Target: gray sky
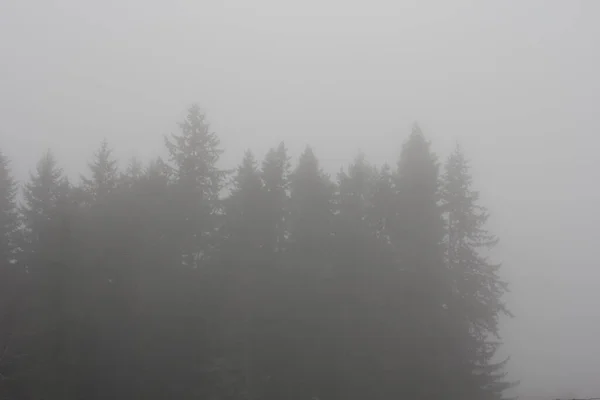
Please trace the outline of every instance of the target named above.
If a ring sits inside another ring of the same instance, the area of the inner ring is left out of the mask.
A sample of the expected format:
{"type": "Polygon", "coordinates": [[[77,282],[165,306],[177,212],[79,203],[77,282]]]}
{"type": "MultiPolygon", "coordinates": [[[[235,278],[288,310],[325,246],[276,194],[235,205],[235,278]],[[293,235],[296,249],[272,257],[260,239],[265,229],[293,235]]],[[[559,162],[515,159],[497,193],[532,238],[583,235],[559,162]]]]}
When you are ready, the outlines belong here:
{"type": "Polygon", "coordinates": [[[458,139],[471,157],[484,201],[493,212],[492,227],[503,241],[497,252],[513,290],[508,300],[517,318],[504,324],[505,352],[511,355],[510,376],[522,379],[519,395],[600,395],[600,354],[594,351],[600,334],[598,238],[600,189],[596,185],[600,168],[597,107],[600,102],[600,49],[593,44],[600,38],[600,2],[568,0],[472,1],[237,0],[233,1],[79,0],[0,0],[0,148],[13,159],[14,172],[22,179],[44,150],[51,146],[68,172],[79,171],[104,136],[123,160],[133,155],[145,158],[162,153],[162,135],[173,131],[190,103],[196,101],[205,108],[227,151],[224,161],[228,166],[239,160],[245,148],[253,148],[259,156],[283,139],[295,156],[308,142],[314,146],[326,169],[334,172],[361,148],[374,163],[394,162],[414,120],[418,121],[442,156],[458,139]]]}

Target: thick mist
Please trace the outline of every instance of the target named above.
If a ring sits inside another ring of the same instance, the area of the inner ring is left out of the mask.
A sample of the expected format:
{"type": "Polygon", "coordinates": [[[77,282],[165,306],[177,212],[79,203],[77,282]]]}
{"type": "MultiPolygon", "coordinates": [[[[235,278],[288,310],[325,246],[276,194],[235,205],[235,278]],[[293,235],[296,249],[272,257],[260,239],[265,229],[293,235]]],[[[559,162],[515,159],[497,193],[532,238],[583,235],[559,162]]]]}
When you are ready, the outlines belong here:
{"type": "Polygon", "coordinates": [[[590,345],[600,333],[600,318],[595,287],[598,279],[595,233],[600,217],[594,206],[600,199],[595,183],[600,162],[596,156],[600,123],[594,116],[600,90],[597,16],[600,4],[592,1],[416,2],[303,1],[297,4],[274,1],[153,1],[129,0],[100,2],[23,0],[0,4],[0,145],[19,181],[26,180],[43,153],[50,147],[74,183],[104,138],[113,147],[123,169],[132,155],[144,160],[165,155],[163,135],[176,133],[190,103],[199,102],[225,150],[219,164],[233,169],[249,147],[259,160],[283,139],[295,163],[307,144],[314,147],[323,168],[333,176],[361,150],[376,165],[394,164],[416,120],[443,161],[458,141],[471,161],[475,185],[491,214],[488,227],[501,238],[493,257],[503,263],[501,273],[512,291],[505,297],[516,318],[502,320],[501,332],[506,343],[499,353],[512,357],[507,367],[510,379],[522,380],[516,394],[543,398],[600,396],[600,364],[590,345]]]}

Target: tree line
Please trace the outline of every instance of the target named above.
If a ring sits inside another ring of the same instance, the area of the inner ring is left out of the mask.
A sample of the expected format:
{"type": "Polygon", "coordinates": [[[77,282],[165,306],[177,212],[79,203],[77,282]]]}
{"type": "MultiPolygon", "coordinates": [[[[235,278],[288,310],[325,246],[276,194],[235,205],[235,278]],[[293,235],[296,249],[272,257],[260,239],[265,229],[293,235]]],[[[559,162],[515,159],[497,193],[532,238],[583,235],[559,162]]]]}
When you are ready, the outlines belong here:
{"type": "Polygon", "coordinates": [[[502,398],[511,384],[505,377],[505,361],[497,361],[499,315],[510,315],[501,297],[508,288],[487,253],[498,240],[484,228],[489,215],[472,184],[469,162],[458,146],[441,166],[417,125],[399,151],[397,165],[375,167],[360,154],[333,179],[320,168],[317,156],[308,146],[293,167],[283,142],[269,151],[261,162],[249,150],[235,171],[220,170],[217,163],[223,151],[201,108],[192,105],[177,133],[164,138],[169,159],[158,158],[146,164],[134,159],[121,171],[109,145],[103,141],[77,185],[69,181],[51,151],[46,152],[21,188],[11,175],[9,159],[0,154],[0,394],[7,399],[188,399],[305,400],[424,399],[489,400],[502,398]]]}

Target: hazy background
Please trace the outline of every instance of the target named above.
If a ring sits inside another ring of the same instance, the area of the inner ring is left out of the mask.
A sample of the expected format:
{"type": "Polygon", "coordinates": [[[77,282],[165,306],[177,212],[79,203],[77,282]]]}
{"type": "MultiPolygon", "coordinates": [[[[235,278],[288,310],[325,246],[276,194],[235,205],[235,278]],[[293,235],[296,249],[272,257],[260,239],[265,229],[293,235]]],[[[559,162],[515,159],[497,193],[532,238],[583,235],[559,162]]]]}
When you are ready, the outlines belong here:
{"type": "Polygon", "coordinates": [[[196,100],[204,107],[227,152],[223,161],[227,166],[239,161],[245,148],[253,148],[259,156],[283,139],[295,156],[308,142],[314,146],[325,168],[333,173],[362,149],[373,163],[394,162],[413,121],[418,120],[442,157],[458,139],[474,163],[476,183],[493,214],[491,227],[503,239],[496,255],[505,262],[504,274],[511,283],[510,305],[517,318],[504,323],[505,353],[511,355],[510,376],[523,380],[518,394],[548,396],[600,396],[600,312],[598,238],[600,189],[597,185],[600,167],[600,116],[597,111],[600,101],[600,1],[374,1],[324,0],[287,2],[282,0],[194,1],[108,0],[0,0],[0,147],[13,161],[14,173],[22,180],[44,150],[51,146],[68,173],[81,168],[105,136],[123,161],[133,155],[145,158],[163,153],[162,135],[175,131],[189,104],[196,100]]]}

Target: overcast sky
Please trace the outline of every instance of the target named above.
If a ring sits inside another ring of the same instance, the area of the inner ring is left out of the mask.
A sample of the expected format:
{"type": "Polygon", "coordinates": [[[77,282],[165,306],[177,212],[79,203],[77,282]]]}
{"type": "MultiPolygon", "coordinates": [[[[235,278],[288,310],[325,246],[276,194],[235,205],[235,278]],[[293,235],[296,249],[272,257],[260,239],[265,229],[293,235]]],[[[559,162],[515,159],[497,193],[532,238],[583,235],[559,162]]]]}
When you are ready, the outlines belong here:
{"type": "Polygon", "coordinates": [[[206,0],[0,0],[0,147],[12,160],[16,176],[23,179],[44,150],[52,147],[66,171],[75,176],[103,138],[108,139],[122,160],[134,155],[145,158],[163,153],[162,135],[175,131],[191,102],[201,103],[227,151],[223,163],[229,166],[238,161],[247,147],[260,155],[283,139],[295,156],[308,144],[313,145],[327,170],[334,172],[362,149],[374,163],[394,162],[413,122],[418,121],[442,157],[458,139],[474,163],[476,182],[493,214],[491,225],[502,241],[496,255],[505,263],[504,273],[513,291],[507,299],[517,318],[502,325],[507,345],[502,352],[513,356],[509,369],[512,378],[523,379],[518,394],[549,396],[600,396],[600,352],[596,349],[600,334],[600,265],[598,257],[600,134],[600,2],[568,0],[460,1],[243,0],[229,1],[206,0]]]}

